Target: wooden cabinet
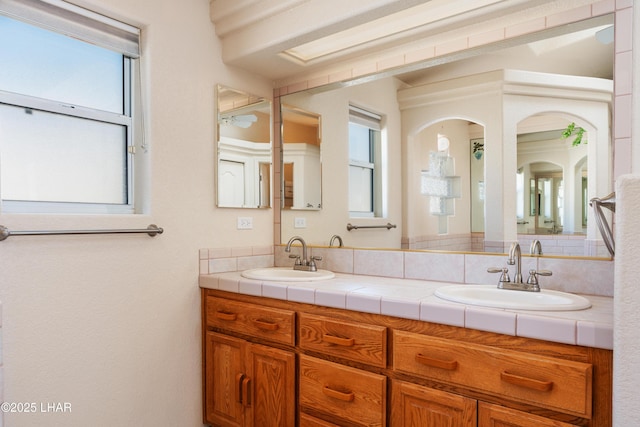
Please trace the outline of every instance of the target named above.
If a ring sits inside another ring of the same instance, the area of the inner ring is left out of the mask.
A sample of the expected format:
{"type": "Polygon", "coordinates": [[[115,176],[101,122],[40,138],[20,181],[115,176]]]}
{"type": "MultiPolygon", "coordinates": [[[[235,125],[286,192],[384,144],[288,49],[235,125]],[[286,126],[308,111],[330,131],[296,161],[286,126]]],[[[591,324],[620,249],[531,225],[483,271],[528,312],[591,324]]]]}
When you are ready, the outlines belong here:
{"type": "Polygon", "coordinates": [[[338,426],[505,427],[611,427],[612,351],[549,342],[388,316],[363,313],[212,290],[202,289],[204,421],[215,426],[268,426],[334,427],[338,426]]]}
{"type": "Polygon", "coordinates": [[[206,421],[214,425],[227,426],[252,426],[295,427],[295,355],[291,352],[251,343],[244,340],[213,332],[208,332],[206,341],[205,382],[205,399],[206,421]]]}
{"type": "Polygon", "coordinates": [[[236,301],[209,296],[204,300],[203,321],[205,326],[204,341],[204,422],[217,426],[294,427],[296,418],[296,395],[295,391],[296,357],[293,351],[248,341],[253,338],[261,342],[289,344],[294,344],[295,311],[265,307],[254,304],[244,304],[236,301]],[[228,333],[246,336],[247,340],[232,336],[228,333]],[[220,330],[225,333],[215,332],[211,329],[220,330]]]}
{"type": "Polygon", "coordinates": [[[455,394],[434,389],[402,381],[393,381],[391,399],[391,420],[390,425],[394,427],[411,427],[415,426],[426,427],[441,427],[445,426],[468,427],[475,427],[477,420],[477,404],[476,400],[455,394]]]}

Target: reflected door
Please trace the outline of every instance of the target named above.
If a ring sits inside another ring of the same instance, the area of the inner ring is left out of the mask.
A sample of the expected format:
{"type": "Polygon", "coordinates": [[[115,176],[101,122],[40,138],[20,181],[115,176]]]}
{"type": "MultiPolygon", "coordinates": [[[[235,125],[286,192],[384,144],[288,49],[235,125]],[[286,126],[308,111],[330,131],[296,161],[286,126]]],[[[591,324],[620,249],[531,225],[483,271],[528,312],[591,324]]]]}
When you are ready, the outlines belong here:
{"type": "Polygon", "coordinates": [[[269,207],[270,205],[271,179],[270,181],[271,173],[271,164],[269,163],[261,162],[259,165],[259,183],[260,181],[259,196],[260,202],[259,207],[269,207]]]}
{"type": "Polygon", "coordinates": [[[219,189],[218,202],[219,206],[232,206],[239,207],[244,205],[245,197],[245,188],[244,167],[243,163],[224,160],[219,160],[219,189]]]}
{"type": "Polygon", "coordinates": [[[556,234],[562,232],[564,211],[564,194],[563,179],[556,177],[536,177],[536,193],[535,197],[536,209],[536,229],[544,233],[546,232],[556,234]]]}

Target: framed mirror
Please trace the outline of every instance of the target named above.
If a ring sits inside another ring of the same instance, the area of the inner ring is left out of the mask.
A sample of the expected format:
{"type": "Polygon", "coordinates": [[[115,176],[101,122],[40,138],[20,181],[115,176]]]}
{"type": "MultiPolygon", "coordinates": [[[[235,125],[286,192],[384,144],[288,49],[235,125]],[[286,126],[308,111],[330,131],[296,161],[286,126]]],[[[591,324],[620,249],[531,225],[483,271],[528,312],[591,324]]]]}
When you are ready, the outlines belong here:
{"type": "Polygon", "coordinates": [[[283,189],[282,208],[286,210],[320,210],[322,206],[322,174],[321,151],[321,118],[318,114],[290,105],[285,104],[281,106],[282,128],[282,163],[283,189]]]}
{"type": "Polygon", "coordinates": [[[271,208],[272,192],[272,133],[271,102],[263,98],[229,87],[218,85],[216,89],[217,101],[217,198],[217,206],[228,208],[271,208]]]}
{"type": "MultiPolygon", "coordinates": [[[[568,25],[560,31],[541,32],[530,40],[520,40],[506,47],[502,44],[482,47],[442,60],[426,61],[420,69],[413,67],[404,73],[400,70],[391,75],[374,77],[357,84],[333,85],[283,96],[281,102],[286,104],[302,96],[322,115],[323,162],[331,167],[332,174],[323,174],[324,187],[332,189],[331,198],[325,201],[321,218],[316,219],[317,225],[303,235],[309,244],[327,245],[329,236],[336,233],[343,236],[347,247],[410,248],[417,237],[442,241],[460,234],[498,243],[494,249],[476,245],[462,250],[504,252],[504,242],[518,239],[521,227],[531,212],[531,199],[522,199],[522,219],[517,215],[516,178],[520,163],[517,142],[522,134],[535,132],[518,128],[518,123],[529,116],[518,117],[521,112],[488,103],[491,99],[486,97],[480,102],[488,115],[499,116],[499,112],[505,110],[506,126],[487,126],[491,118],[478,119],[467,113],[469,102],[464,96],[464,89],[454,84],[457,79],[478,78],[478,86],[494,84],[479,77],[494,71],[513,69],[531,74],[584,77],[600,81],[609,86],[601,102],[605,106],[601,122],[590,129],[589,154],[582,166],[574,162],[571,171],[565,170],[580,188],[571,202],[584,212],[584,200],[610,191],[612,162],[610,129],[613,70],[613,42],[598,36],[605,30],[611,31],[614,16],[605,15],[568,25]],[[383,135],[389,157],[385,174],[387,198],[383,220],[399,225],[397,229],[372,232],[347,232],[344,227],[349,221],[348,210],[338,202],[346,201],[347,169],[345,124],[348,111],[342,100],[371,107],[385,117],[383,135]],[[417,144],[422,137],[430,143],[436,140],[433,134],[443,120],[456,120],[455,129],[450,131],[456,137],[450,137],[453,149],[462,143],[467,158],[455,158],[455,174],[463,177],[461,198],[454,200],[453,214],[448,217],[447,227],[440,226],[423,234],[418,223],[430,214],[421,205],[429,206],[419,195],[421,165],[410,167],[418,158],[417,144]],[[438,115],[426,120],[419,107],[424,100],[413,97],[412,89],[422,86],[440,84],[443,93],[452,98],[459,97],[458,108],[454,105],[445,112],[440,104],[438,115]],[[464,217],[461,232],[456,232],[452,223],[464,217]],[[598,143],[594,145],[591,136],[598,133],[598,143]],[[574,178],[583,173],[585,180],[574,178]],[[448,230],[445,235],[438,230],[448,230]]],[[[575,225],[572,233],[579,234],[589,221],[589,211],[570,220],[575,225]]],[[[562,108],[566,119],[585,122],[583,111],[562,108]]],[[[585,249],[578,256],[607,256],[606,251],[598,254],[585,249]]],[[[290,230],[282,226],[283,240],[291,235],[290,230]]],[[[599,240],[595,233],[589,236],[582,234],[581,239],[599,240]]],[[[562,233],[568,231],[569,220],[564,218],[562,233]]],[[[529,194],[524,184],[529,182],[527,177],[523,182],[521,194],[529,194]]],[[[562,186],[574,185],[565,178],[562,186]]],[[[449,250],[445,245],[430,249],[449,250]]],[[[532,115],[544,110],[531,108],[532,115]]],[[[546,130],[562,130],[560,126],[546,130]]]]}

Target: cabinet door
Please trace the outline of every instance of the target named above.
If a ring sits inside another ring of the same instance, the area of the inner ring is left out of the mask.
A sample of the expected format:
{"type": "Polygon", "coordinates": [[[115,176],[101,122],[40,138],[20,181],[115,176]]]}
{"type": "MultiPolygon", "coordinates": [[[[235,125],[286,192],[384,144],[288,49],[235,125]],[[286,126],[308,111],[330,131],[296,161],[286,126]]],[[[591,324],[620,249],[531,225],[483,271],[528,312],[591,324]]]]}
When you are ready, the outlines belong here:
{"type": "Polygon", "coordinates": [[[477,401],[466,397],[413,384],[400,381],[393,381],[392,386],[391,425],[395,427],[411,427],[415,426],[426,427],[475,427],[477,420],[477,401]]]}
{"type": "Polygon", "coordinates": [[[575,427],[574,425],[541,417],[531,414],[487,403],[479,402],[479,409],[478,426],[481,427],[575,427]]]}
{"type": "Polygon", "coordinates": [[[251,400],[245,408],[246,412],[246,425],[256,427],[295,427],[296,404],[295,391],[295,357],[294,353],[261,345],[252,344],[246,366],[248,374],[251,400]]]}
{"type": "Polygon", "coordinates": [[[207,422],[212,424],[231,427],[242,426],[244,422],[244,410],[242,402],[243,360],[245,341],[243,340],[212,332],[207,332],[206,338],[205,381],[205,406],[207,422]]]}

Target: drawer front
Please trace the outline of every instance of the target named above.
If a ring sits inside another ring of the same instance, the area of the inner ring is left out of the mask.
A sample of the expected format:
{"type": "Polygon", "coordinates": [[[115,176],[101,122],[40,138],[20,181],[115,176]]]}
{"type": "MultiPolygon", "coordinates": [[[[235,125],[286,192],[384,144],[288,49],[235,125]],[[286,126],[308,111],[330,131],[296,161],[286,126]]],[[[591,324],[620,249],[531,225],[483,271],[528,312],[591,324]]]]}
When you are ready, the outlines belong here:
{"type": "Polygon", "coordinates": [[[340,427],[339,425],[325,421],[307,414],[301,412],[300,417],[300,421],[299,426],[302,427],[340,427]]]}
{"type": "Polygon", "coordinates": [[[462,427],[491,426],[477,423],[477,400],[451,393],[397,380],[392,380],[391,393],[390,424],[394,427],[411,427],[415,426],[426,427],[434,427],[451,426],[462,427]]]}
{"type": "Polygon", "coordinates": [[[384,426],[386,417],[386,377],[368,372],[303,355],[300,357],[299,394],[299,402],[302,412],[306,408],[337,417],[359,425],[374,426],[384,426]]]}
{"type": "Polygon", "coordinates": [[[300,348],[317,351],[333,356],[381,367],[386,367],[387,359],[387,327],[368,325],[333,319],[325,317],[301,313],[299,318],[300,330],[300,348]]]}
{"type": "Polygon", "coordinates": [[[295,312],[225,299],[216,297],[208,296],[206,302],[206,320],[208,326],[222,329],[293,346],[295,342],[295,312]]]}
{"type": "Polygon", "coordinates": [[[504,407],[483,402],[478,402],[478,425],[485,426],[509,426],[517,423],[517,427],[577,427],[576,425],[550,419],[504,407]]]}
{"type": "Polygon", "coordinates": [[[495,349],[486,346],[432,337],[395,330],[393,341],[393,366],[395,370],[469,388],[523,402],[587,418],[591,418],[592,406],[592,364],[570,361],[500,349],[495,349]]]}

